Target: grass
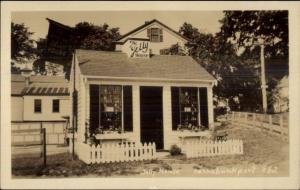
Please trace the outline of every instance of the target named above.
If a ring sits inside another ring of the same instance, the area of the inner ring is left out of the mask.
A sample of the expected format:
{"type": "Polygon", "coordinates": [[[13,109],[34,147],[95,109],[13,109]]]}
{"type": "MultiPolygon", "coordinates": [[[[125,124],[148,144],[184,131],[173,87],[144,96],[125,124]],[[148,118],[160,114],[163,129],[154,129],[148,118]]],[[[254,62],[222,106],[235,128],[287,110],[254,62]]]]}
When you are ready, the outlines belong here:
{"type": "MultiPolygon", "coordinates": [[[[193,169],[205,168],[206,169],[213,169],[219,167],[245,167],[251,165],[259,167],[267,166],[278,167],[278,176],[284,176],[288,175],[288,143],[283,141],[277,136],[271,135],[256,129],[237,126],[228,124],[225,124],[220,126],[217,130],[225,130],[228,134],[228,139],[241,139],[244,143],[244,155],[231,155],[223,156],[207,157],[188,159],[182,154],[174,156],[168,156],[164,159],[159,160],[147,161],[115,163],[97,164],[88,165],[77,159],[73,160],[70,154],[66,153],[47,156],[47,165],[44,169],[42,166],[42,159],[37,156],[33,157],[18,157],[12,159],[12,170],[13,176],[48,177],[65,177],[88,176],[99,176],[103,177],[116,176],[137,176],[142,173],[144,169],[150,170],[156,172],[162,169],[170,171],[183,168],[190,167],[193,169]]],[[[187,175],[192,176],[192,174],[188,174],[187,175]]]]}

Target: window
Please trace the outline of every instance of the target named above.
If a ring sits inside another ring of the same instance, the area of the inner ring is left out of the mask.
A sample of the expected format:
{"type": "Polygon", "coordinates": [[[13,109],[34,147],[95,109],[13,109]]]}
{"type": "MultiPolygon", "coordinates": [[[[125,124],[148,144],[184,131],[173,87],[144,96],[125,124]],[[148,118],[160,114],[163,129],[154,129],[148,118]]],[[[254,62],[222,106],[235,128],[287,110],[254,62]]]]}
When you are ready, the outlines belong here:
{"type": "Polygon", "coordinates": [[[147,30],[147,35],[150,39],[151,42],[163,42],[163,38],[162,29],[158,28],[151,28],[147,30]]]}
{"type": "Polygon", "coordinates": [[[102,130],[109,131],[121,131],[122,129],[122,86],[114,85],[101,85],[100,88],[100,126],[102,130]]]}
{"type": "Polygon", "coordinates": [[[172,112],[172,129],[175,130],[187,129],[188,130],[199,130],[200,126],[208,128],[208,120],[207,97],[207,93],[206,88],[184,87],[172,87],[171,90],[172,112]]]}
{"type": "Polygon", "coordinates": [[[35,99],[34,102],[34,112],[37,113],[41,113],[42,112],[42,108],[41,99],[35,99]]]}
{"type": "Polygon", "coordinates": [[[59,99],[54,99],[52,103],[52,112],[57,113],[59,112],[60,108],[60,103],[59,99]]]}
{"type": "Polygon", "coordinates": [[[90,85],[90,134],[118,132],[120,133],[124,131],[133,131],[133,125],[132,102],[132,86],[110,85],[90,85]]]}

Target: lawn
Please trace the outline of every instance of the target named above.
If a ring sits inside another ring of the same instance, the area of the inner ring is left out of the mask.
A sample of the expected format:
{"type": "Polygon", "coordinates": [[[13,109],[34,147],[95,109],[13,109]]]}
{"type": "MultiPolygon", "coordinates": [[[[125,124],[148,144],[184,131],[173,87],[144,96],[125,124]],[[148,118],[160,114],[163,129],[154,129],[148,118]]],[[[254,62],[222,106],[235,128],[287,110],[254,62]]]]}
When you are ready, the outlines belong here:
{"type": "Polygon", "coordinates": [[[289,164],[288,161],[288,143],[282,140],[278,136],[271,135],[256,129],[248,128],[230,124],[226,124],[219,128],[219,130],[225,130],[228,134],[228,138],[242,139],[244,143],[244,154],[240,155],[220,156],[191,159],[187,159],[185,155],[171,156],[166,156],[157,160],[149,161],[118,163],[96,164],[89,165],[85,164],[78,159],[72,160],[71,155],[67,153],[62,153],[48,156],[47,161],[47,167],[42,168],[42,160],[38,156],[32,157],[23,157],[13,158],[12,163],[12,172],[14,177],[80,177],[93,177],[98,176],[107,177],[132,176],[139,177],[172,176],[176,177],[191,176],[277,176],[287,176],[289,164]]]}

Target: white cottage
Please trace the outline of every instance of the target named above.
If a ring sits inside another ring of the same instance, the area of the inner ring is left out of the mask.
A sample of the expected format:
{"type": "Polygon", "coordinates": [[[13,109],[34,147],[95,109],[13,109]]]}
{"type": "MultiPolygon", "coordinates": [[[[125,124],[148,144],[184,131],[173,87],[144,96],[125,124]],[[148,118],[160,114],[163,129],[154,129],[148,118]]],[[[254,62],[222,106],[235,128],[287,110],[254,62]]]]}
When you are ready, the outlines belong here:
{"type": "Polygon", "coordinates": [[[76,131],[75,136],[77,142],[86,142],[91,137],[102,143],[113,141],[155,142],[157,149],[163,149],[168,150],[172,144],[180,144],[180,140],[187,138],[197,138],[208,135],[208,129],[213,127],[213,112],[212,89],[215,79],[190,56],[162,55],[165,49],[174,44],[178,44],[183,47],[187,40],[179,34],[157,20],[153,20],[122,36],[117,42],[116,52],[85,50],[75,50],[71,76],[71,83],[70,90],[72,95],[75,89],[73,109],[74,113],[71,117],[76,131]]]}

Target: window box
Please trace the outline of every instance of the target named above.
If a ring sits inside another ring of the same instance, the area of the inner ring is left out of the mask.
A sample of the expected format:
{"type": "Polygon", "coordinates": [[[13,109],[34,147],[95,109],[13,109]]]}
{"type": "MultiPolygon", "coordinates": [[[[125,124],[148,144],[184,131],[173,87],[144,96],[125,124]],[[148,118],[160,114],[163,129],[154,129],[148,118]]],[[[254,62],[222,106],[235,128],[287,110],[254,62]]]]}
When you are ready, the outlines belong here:
{"type": "Polygon", "coordinates": [[[95,135],[95,138],[98,140],[123,140],[121,139],[125,140],[130,138],[131,133],[122,133],[112,132],[114,133],[99,134],[95,135]]]}

